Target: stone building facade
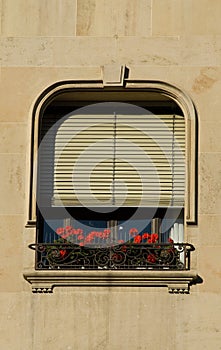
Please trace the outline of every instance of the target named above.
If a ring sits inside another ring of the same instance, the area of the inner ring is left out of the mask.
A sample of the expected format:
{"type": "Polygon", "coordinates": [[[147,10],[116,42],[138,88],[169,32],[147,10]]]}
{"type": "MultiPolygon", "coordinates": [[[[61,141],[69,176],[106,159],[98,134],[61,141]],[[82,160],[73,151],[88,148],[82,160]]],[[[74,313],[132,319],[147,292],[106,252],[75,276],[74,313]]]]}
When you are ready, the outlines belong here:
{"type": "Polygon", "coordinates": [[[221,31],[220,18],[221,4],[218,0],[42,0],[0,0],[1,65],[0,76],[0,134],[1,193],[0,212],[1,248],[1,319],[0,342],[2,349],[18,350],[34,349],[98,350],[133,349],[178,350],[221,349],[221,275],[220,271],[221,225],[221,123],[220,119],[221,103],[220,95],[221,83],[221,31]],[[135,270],[127,272],[83,271],[39,271],[35,269],[35,252],[27,247],[36,241],[36,214],[35,209],[38,124],[43,104],[67,93],[69,89],[73,95],[80,89],[84,94],[95,89],[103,102],[109,96],[102,97],[103,91],[123,93],[123,101],[127,100],[127,92],[131,89],[136,93],[146,92],[142,101],[154,92],[175,102],[182,110],[186,121],[187,175],[184,224],[185,240],[196,248],[191,253],[190,265],[188,271],[151,271],[135,270]]]}

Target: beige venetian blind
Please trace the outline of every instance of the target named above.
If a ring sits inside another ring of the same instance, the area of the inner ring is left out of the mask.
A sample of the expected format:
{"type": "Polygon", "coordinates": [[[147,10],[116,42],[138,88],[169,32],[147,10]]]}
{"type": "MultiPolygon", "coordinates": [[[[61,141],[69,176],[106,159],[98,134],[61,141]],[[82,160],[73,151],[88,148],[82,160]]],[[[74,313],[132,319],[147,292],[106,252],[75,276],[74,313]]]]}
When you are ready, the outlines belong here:
{"type": "Polygon", "coordinates": [[[78,114],[69,116],[58,128],[55,140],[53,196],[51,205],[58,206],[113,206],[183,206],[184,202],[185,178],[185,125],[183,116],[173,115],[131,114],[131,115],[112,113],[110,114],[78,114]]]}

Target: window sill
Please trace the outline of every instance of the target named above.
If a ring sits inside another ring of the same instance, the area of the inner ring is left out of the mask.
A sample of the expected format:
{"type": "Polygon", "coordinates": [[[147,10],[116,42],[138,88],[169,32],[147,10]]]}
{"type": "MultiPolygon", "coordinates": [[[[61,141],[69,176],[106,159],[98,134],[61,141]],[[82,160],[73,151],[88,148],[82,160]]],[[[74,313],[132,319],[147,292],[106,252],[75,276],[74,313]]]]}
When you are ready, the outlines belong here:
{"type": "Polygon", "coordinates": [[[77,271],[45,271],[32,271],[24,273],[24,277],[32,286],[32,293],[52,293],[54,288],[54,287],[65,286],[94,286],[115,287],[119,286],[138,287],[167,287],[169,293],[177,293],[188,294],[191,285],[197,283],[198,277],[195,271],[168,271],[164,270],[162,271],[144,270],[116,271],[93,271],[89,270],[77,271]]]}

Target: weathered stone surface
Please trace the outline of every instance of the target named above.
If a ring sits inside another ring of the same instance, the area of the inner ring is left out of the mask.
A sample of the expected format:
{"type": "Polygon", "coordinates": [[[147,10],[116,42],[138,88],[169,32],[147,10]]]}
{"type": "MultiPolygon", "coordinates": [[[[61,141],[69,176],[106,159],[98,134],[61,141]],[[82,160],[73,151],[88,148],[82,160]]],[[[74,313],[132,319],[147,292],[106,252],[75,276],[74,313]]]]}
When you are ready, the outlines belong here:
{"type": "MultiPolygon", "coordinates": [[[[90,79],[92,80],[101,79],[101,70],[99,66],[91,67],[65,67],[59,68],[53,67],[24,67],[4,67],[0,68],[1,75],[0,76],[0,91],[1,99],[0,122],[14,123],[13,127],[16,127],[17,123],[25,123],[27,127],[23,136],[19,135],[18,138],[23,139],[23,142],[30,138],[31,134],[30,135],[33,106],[40,94],[51,85],[58,81],[74,80],[85,80],[90,79]]],[[[6,146],[3,147],[10,148],[14,152],[14,146],[10,145],[6,146]]],[[[18,142],[14,141],[13,145],[18,142]]]]}
{"type": "Polygon", "coordinates": [[[199,206],[199,210],[200,214],[219,214],[221,209],[221,185],[220,181],[221,175],[221,152],[215,152],[213,153],[201,153],[199,161],[200,161],[199,175],[200,183],[200,188],[199,197],[200,201],[199,206]]]}
{"type": "Polygon", "coordinates": [[[220,35],[220,29],[219,16],[221,9],[221,5],[220,1],[202,0],[153,0],[152,7],[152,29],[153,35],[159,35],[163,36],[168,35],[180,35],[178,36],[186,35],[190,36],[195,35],[206,35],[209,33],[216,35],[220,35]]]}
{"type": "Polygon", "coordinates": [[[21,273],[23,266],[23,241],[24,223],[24,219],[23,215],[0,215],[0,224],[1,250],[1,255],[2,259],[0,267],[0,276],[1,280],[0,289],[0,294],[6,292],[11,293],[21,291],[23,290],[23,279],[21,273]]]}
{"type": "Polygon", "coordinates": [[[206,247],[208,246],[212,246],[216,247],[217,246],[221,247],[221,234],[220,236],[221,228],[221,218],[220,213],[212,215],[208,214],[200,215],[199,220],[198,244],[206,247]]]}
{"type": "Polygon", "coordinates": [[[120,0],[122,1],[114,0],[110,1],[106,0],[98,0],[100,1],[92,0],[87,1],[81,0],[77,0],[77,21],[76,34],[80,36],[149,36],[151,32],[151,0],[136,0],[132,1],[128,0],[120,0]]]}
{"type": "Polygon", "coordinates": [[[25,204],[24,197],[25,199],[25,192],[24,188],[25,178],[25,157],[21,154],[16,152],[12,154],[0,154],[0,166],[1,170],[0,177],[0,188],[1,198],[5,199],[0,201],[0,210],[1,214],[6,215],[11,215],[24,214],[25,204]]]}
{"type": "Polygon", "coordinates": [[[220,18],[221,0],[40,0],[0,0],[0,97],[0,234],[1,238],[0,297],[0,348],[14,350],[64,349],[69,350],[139,350],[153,349],[158,350],[212,350],[220,349],[221,339],[220,255],[221,243],[221,118],[221,33],[220,18]],[[162,287],[56,287],[53,293],[32,294],[30,285],[22,278],[26,268],[34,271],[34,252],[26,247],[35,240],[36,230],[34,225],[24,229],[28,219],[31,136],[31,125],[33,108],[38,98],[49,86],[62,81],[102,81],[101,65],[126,65],[129,69],[129,79],[156,81],[171,84],[183,91],[193,100],[198,116],[199,167],[198,224],[193,226],[185,225],[185,239],[195,245],[195,250],[191,256],[191,269],[197,271],[203,282],[192,286],[190,295],[170,295],[162,287]]]}
{"type": "Polygon", "coordinates": [[[1,0],[1,35],[7,37],[21,37],[52,36],[75,36],[76,20],[76,0],[43,0],[39,1],[31,0],[26,1],[24,0],[1,0]]]}

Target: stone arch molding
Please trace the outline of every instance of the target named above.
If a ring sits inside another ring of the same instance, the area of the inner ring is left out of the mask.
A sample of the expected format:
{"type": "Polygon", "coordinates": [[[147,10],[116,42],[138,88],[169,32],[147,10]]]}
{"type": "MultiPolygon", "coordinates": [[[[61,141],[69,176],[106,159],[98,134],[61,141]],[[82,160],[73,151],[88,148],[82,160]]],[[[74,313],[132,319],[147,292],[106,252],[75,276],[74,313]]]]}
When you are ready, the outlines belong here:
{"type": "MultiPolygon", "coordinates": [[[[119,83],[119,89],[125,93],[131,89],[140,90],[148,92],[158,92],[173,100],[181,109],[185,117],[186,131],[186,180],[185,203],[185,218],[187,224],[197,224],[197,142],[197,116],[195,107],[190,97],[185,92],[178,88],[165,82],[157,81],[147,81],[124,79],[124,87],[121,87],[122,83],[119,83]]],[[[79,89],[87,91],[89,88],[91,92],[94,89],[109,91],[114,91],[102,81],[66,81],[62,82],[59,82],[48,87],[38,98],[33,109],[32,122],[32,139],[30,163],[30,189],[29,206],[28,225],[36,225],[36,208],[35,210],[36,196],[37,172],[35,168],[35,161],[37,157],[38,143],[38,136],[39,118],[46,108],[55,97],[66,92],[75,91],[79,89]]],[[[114,88],[116,92],[116,83],[114,88]]]]}

